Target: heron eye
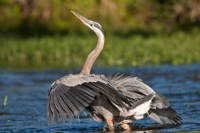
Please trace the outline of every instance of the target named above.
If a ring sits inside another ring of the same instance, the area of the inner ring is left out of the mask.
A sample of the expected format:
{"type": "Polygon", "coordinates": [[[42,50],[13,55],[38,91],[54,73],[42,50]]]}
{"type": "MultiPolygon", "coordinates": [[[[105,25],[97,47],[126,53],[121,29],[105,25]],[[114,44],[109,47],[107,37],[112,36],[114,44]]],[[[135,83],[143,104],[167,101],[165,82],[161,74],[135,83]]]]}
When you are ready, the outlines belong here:
{"type": "Polygon", "coordinates": [[[90,26],[93,26],[93,24],[90,24],[90,26]]]}

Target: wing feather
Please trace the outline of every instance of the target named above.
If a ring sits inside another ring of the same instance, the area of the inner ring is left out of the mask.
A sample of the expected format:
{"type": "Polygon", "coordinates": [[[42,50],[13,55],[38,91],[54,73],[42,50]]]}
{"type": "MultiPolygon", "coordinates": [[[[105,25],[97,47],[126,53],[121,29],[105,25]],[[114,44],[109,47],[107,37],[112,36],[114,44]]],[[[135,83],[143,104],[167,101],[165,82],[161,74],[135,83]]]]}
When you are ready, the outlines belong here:
{"type": "Polygon", "coordinates": [[[79,112],[79,111],[74,104],[70,101],[68,96],[67,93],[61,96],[64,101],[66,104],[67,106],[68,104],[68,106],[75,116],[78,116],[79,112]]]}
{"type": "Polygon", "coordinates": [[[80,112],[81,111],[88,107],[91,102],[94,101],[95,96],[99,96],[99,92],[103,92],[102,90],[98,88],[94,88],[94,86],[86,87],[88,86],[83,84],[90,84],[91,82],[95,82],[99,81],[105,83],[107,83],[100,76],[94,75],[85,75],[79,74],[77,75],[71,75],[63,77],[55,81],[52,85],[49,91],[48,111],[47,116],[48,114],[48,120],[49,124],[52,120],[52,116],[54,118],[54,122],[57,123],[59,116],[61,117],[62,121],[65,121],[67,115],[68,116],[69,116],[72,120],[74,116],[78,116],[80,112]]]}
{"type": "Polygon", "coordinates": [[[52,116],[53,112],[51,110],[51,105],[50,104],[51,98],[49,97],[48,105],[47,109],[48,123],[49,124],[50,124],[52,120],[52,116]]]}
{"type": "Polygon", "coordinates": [[[73,117],[73,112],[72,111],[65,102],[62,97],[58,97],[58,100],[61,105],[63,109],[70,118],[71,120],[73,117]]]}
{"type": "Polygon", "coordinates": [[[96,93],[92,93],[94,92],[88,88],[87,88],[83,86],[77,86],[76,89],[77,87],[77,91],[78,91],[85,94],[89,97],[93,97],[99,94],[96,93]]]}
{"type": "Polygon", "coordinates": [[[82,100],[81,103],[86,107],[88,107],[90,102],[88,99],[81,94],[75,90],[72,89],[71,92],[82,100]]]}
{"type": "Polygon", "coordinates": [[[66,113],[62,107],[59,101],[58,100],[59,95],[56,93],[55,92],[54,99],[54,104],[59,113],[62,120],[64,122],[66,117],[66,113]]]}
{"type": "Polygon", "coordinates": [[[54,122],[57,123],[59,115],[58,117],[58,111],[57,111],[53,101],[53,96],[51,95],[50,108],[53,114],[54,122]]]}
{"type": "Polygon", "coordinates": [[[129,98],[129,99],[133,104],[133,105],[138,102],[137,101],[146,97],[150,94],[155,94],[154,98],[152,99],[151,106],[150,110],[148,111],[149,117],[150,117],[160,123],[162,123],[162,119],[163,120],[170,122],[170,121],[174,123],[180,124],[182,123],[181,119],[182,120],[178,114],[174,109],[170,107],[170,105],[168,101],[165,97],[160,94],[155,92],[154,90],[144,83],[143,84],[142,80],[136,77],[130,77],[132,76],[126,77],[116,75],[114,78],[110,77],[110,81],[120,90],[123,95],[129,98]]]}
{"type": "Polygon", "coordinates": [[[68,98],[71,102],[72,103],[74,104],[74,108],[75,106],[78,110],[78,112],[83,110],[85,107],[82,105],[74,98],[68,93],[64,94],[67,95],[68,98]]]}
{"type": "Polygon", "coordinates": [[[89,95],[91,95],[91,96],[96,96],[99,95],[98,91],[92,88],[89,87],[86,87],[85,85],[80,86],[83,87],[81,88],[83,91],[86,91],[86,93],[88,93],[89,95]],[[82,88],[83,88],[83,89],[82,88]],[[95,92],[96,91],[96,92],[95,92]]]}
{"type": "Polygon", "coordinates": [[[83,110],[87,105],[88,107],[88,105],[85,101],[81,99],[76,95],[75,95],[71,92],[69,92],[69,95],[77,101],[77,107],[79,107],[79,110],[83,110]]]}
{"type": "Polygon", "coordinates": [[[82,98],[83,96],[85,100],[89,103],[91,103],[92,99],[93,100],[95,99],[90,95],[89,95],[83,91],[78,91],[78,88],[77,90],[77,94],[78,92],[81,96],[82,94],[82,98]]]}
{"type": "Polygon", "coordinates": [[[57,122],[59,117],[61,117],[62,121],[66,121],[65,120],[68,115],[72,120],[74,116],[78,116],[80,112],[90,106],[90,105],[95,99],[95,97],[100,95],[101,94],[105,95],[114,103],[120,106],[124,106],[125,108],[125,102],[128,102],[128,100],[110,83],[108,81],[104,76],[100,75],[93,75],[95,74],[89,75],[78,74],[76,75],[71,75],[63,77],[55,81],[52,85],[49,91],[48,112],[48,118],[49,124],[51,121],[53,116],[55,122],[57,122]]]}

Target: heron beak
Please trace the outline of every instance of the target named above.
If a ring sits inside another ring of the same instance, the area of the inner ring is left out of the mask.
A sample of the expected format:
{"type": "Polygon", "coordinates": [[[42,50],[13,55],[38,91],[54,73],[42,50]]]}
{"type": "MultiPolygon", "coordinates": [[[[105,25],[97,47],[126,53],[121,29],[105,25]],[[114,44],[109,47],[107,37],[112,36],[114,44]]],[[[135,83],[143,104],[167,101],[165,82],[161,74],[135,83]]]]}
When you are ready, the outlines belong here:
{"type": "Polygon", "coordinates": [[[86,18],[73,11],[70,11],[79,19],[87,26],[87,25],[89,22],[90,21],[86,18]]]}

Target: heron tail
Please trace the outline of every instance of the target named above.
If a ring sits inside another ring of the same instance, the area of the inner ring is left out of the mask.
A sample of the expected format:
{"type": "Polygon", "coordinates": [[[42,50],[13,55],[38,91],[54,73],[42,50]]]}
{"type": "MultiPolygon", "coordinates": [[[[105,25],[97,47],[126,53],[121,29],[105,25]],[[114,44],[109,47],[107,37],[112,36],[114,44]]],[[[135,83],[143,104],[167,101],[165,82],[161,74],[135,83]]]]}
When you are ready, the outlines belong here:
{"type": "Polygon", "coordinates": [[[168,108],[156,109],[150,109],[148,112],[150,118],[158,122],[159,123],[164,123],[162,122],[173,124],[182,124],[182,120],[180,116],[178,114],[173,108],[169,107],[168,108]]]}

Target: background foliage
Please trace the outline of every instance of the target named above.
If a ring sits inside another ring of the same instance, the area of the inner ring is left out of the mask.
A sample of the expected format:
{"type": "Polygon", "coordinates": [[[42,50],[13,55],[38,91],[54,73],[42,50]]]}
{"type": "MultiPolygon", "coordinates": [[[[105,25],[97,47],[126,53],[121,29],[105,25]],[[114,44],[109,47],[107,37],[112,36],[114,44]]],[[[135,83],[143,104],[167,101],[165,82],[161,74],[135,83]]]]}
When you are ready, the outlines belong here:
{"type": "Polygon", "coordinates": [[[0,0],[0,66],[24,68],[36,68],[65,67],[69,68],[73,67],[80,68],[89,51],[94,47],[96,38],[90,30],[81,24],[73,15],[70,11],[73,10],[88,18],[99,22],[103,27],[106,37],[106,42],[105,49],[99,58],[96,65],[103,66],[108,66],[123,67],[147,65],[174,64],[196,63],[200,61],[200,0],[111,0],[37,0],[0,0]]]}
{"type": "Polygon", "coordinates": [[[97,21],[103,25],[107,32],[117,32],[121,31],[126,32],[134,30],[165,31],[170,32],[178,28],[191,28],[191,26],[198,25],[200,21],[200,0],[124,0],[89,0],[85,1],[79,0],[16,0],[0,0],[0,10],[1,14],[0,21],[0,27],[1,31],[19,31],[27,34],[27,32],[32,33],[39,33],[47,32],[45,33],[54,32],[68,32],[73,31],[86,32],[85,28],[76,25],[74,17],[70,12],[71,9],[87,17],[97,21]]]}

